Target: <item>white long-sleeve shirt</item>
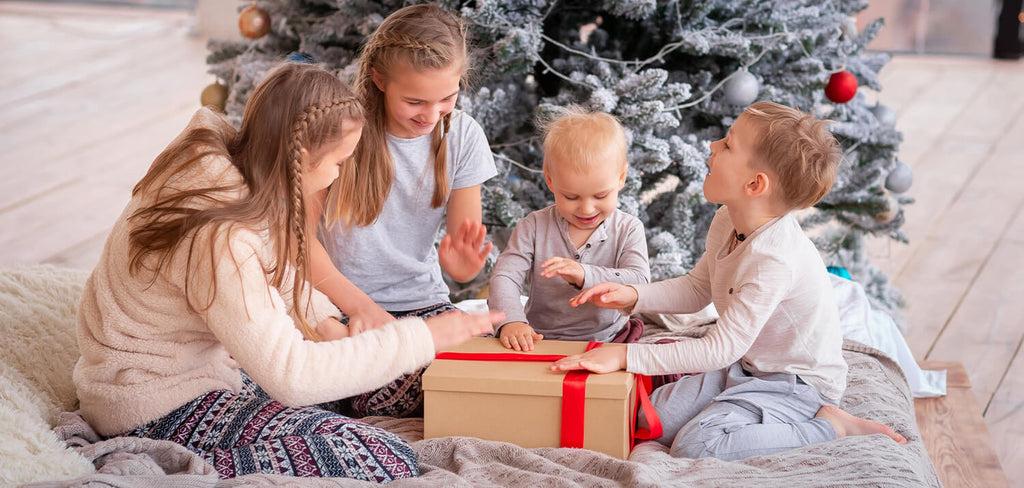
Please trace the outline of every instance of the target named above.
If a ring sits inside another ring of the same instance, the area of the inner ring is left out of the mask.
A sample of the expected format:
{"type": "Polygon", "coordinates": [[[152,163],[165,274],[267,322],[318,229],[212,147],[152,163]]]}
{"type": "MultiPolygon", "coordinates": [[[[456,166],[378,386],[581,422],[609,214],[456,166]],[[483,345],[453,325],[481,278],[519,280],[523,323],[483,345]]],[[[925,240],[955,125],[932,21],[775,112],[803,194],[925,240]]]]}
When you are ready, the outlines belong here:
{"type": "Polygon", "coordinates": [[[729,252],[734,227],[726,208],[722,207],[716,214],[709,230],[704,254],[691,272],[684,276],[647,285],[634,285],[640,297],[632,312],[694,313],[713,303],[719,315],[717,323],[704,337],[667,344],[628,344],[627,370],[644,374],[699,373],[723,368],[737,361],[748,371],[756,375],[782,372],[797,375],[828,399],[838,402],[846,386],[847,365],[842,355],[842,337],[838,310],[825,266],[817,250],[791,213],[777,218],[760,227],[729,252]]]}
{"type": "MultiPolygon", "coordinates": [[[[291,285],[285,281],[280,290],[270,285],[264,266],[275,261],[266,230],[236,227],[229,237],[211,240],[207,227],[195,233],[193,262],[187,263],[188,242],[184,242],[171,257],[169,268],[150,282],[151,272],[129,273],[129,234],[136,224],[127,219],[154,195],[135,195],[111,232],[98,265],[86,283],[79,309],[77,335],[81,356],[73,374],[84,418],[102,435],[119,434],[163,416],[200,395],[217,389],[240,390],[242,368],[269,394],[286,405],[307,405],[346,397],[376,388],[431,361],[434,351],[432,336],[421,319],[406,319],[341,340],[317,343],[304,340],[294,321],[294,308],[302,312],[311,326],[338,312],[328,298],[314,289],[309,306],[291,307],[291,285]],[[189,310],[186,292],[199,304],[209,304],[208,309],[189,310]],[[186,265],[191,273],[186,284],[186,265]]],[[[243,181],[240,173],[224,156],[207,156],[202,163],[178,174],[168,183],[178,188],[195,188],[235,184],[243,181]]],[[[219,117],[204,108],[194,116],[187,129],[210,126],[229,139],[234,130],[219,117]]],[[[193,207],[205,205],[200,201],[191,201],[193,207]]]]}

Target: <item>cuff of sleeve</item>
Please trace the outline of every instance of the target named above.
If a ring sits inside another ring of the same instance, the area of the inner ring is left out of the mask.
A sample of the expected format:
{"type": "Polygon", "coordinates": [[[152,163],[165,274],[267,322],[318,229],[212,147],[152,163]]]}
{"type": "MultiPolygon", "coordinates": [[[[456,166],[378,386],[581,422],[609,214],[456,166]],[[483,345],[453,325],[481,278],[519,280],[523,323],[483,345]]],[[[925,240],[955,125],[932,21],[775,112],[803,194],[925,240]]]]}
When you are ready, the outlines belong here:
{"type": "Polygon", "coordinates": [[[647,311],[648,307],[645,298],[646,295],[645,290],[650,284],[632,284],[630,285],[625,285],[635,289],[637,293],[637,300],[633,307],[628,309],[622,309],[621,313],[628,316],[647,311]]]}
{"type": "Polygon", "coordinates": [[[407,335],[407,344],[412,346],[409,351],[412,356],[415,367],[423,366],[432,361],[435,355],[435,348],[432,335],[424,320],[416,317],[412,317],[398,320],[394,323],[398,331],[402,334],[407,335]]]}

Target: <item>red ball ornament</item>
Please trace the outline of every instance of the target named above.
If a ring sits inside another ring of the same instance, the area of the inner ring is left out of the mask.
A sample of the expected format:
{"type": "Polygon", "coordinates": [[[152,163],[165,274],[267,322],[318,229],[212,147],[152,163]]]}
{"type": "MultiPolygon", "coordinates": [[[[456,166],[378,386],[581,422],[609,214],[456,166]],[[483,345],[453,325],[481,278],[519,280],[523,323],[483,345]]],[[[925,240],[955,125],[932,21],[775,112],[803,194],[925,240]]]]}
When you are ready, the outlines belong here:
{"type": "Polygon", "coordinates": [[[267,34],[271,29],[271,20],[267,11],[253,4],[242,10],[239,17],[239,28],[242,34],[247,37],[253,39],[257,39],[267,34]]]}
{"type": "Polygon", "coordinates": [[[844,70],[832,74],[825,88],[825,93],[828,99],[835,103],[845,103],[851,100],[855,95],[857,90],[858,84],[855,76],[844,70]]]}

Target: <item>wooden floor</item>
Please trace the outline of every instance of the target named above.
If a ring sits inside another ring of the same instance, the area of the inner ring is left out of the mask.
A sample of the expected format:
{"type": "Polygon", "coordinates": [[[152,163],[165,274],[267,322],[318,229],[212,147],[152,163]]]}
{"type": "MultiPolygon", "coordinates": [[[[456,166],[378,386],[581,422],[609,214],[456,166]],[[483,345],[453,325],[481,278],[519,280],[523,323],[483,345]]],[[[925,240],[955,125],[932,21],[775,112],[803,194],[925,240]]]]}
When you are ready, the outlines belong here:
{"type": "MultiPolygon", "coordinates": [[[[1002,62],[984,58],[897,56],[879,73],[885,89],[874,96],[896,109],[905,139],[899,157],[915,170],[915,182],[908,194],[918,199],[907,211],[908,246],[874,239],[871,246],[872,260],[886,270],[907,298],[908,342],[918,360],[962,362],[974,398],[1011,485],[1024,486],[1024,450],[1016,448],[1024,439],[1024,359],[1020,353],[1024,330],[1024,126],[1024,61],[1002,62]]],[[[144,173],[151,160],[182,127],[198,105],[200,91],[215,79],[205,73],[205,40],[189,36],[194,21],[185,12],[76,6],[67,4],[0,2],[0,148],[0,266],[43,262],[90,269],[96,262],[106,234],[127,200],[131,187],[144,173]]],[[[957,482],[945,477],[948,486],[973,483],[968,476],[957,482]]]]}

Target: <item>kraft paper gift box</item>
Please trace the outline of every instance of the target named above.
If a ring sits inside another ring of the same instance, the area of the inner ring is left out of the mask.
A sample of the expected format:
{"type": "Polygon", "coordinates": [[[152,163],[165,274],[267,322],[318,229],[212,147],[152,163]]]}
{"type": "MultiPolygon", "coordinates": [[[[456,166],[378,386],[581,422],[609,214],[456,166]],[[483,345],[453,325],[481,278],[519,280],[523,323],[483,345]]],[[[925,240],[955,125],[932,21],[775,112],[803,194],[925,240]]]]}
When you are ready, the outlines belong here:
{"type": "MultiPolygon", "coordinates": [[[[631,447],[632,420],[636,403],[637,383],[633,374],[622,371],[606,374],[576,375],[586,377],[583,407],[566,412],[567,425],[579,422],[575,415],[583,415],[582,446],[563,445],[563,381],[567,373],[549,371],[552,361],[530,362],[435,359],[423,374],[424,406],[424,437],[467,436],[514,443],[524,448],[543,447],[581,447],[624,459],[628,457],[631,447]]],[[[475,338],[446,352],[545,355],[569,355],[585,352],[588,342],[544,340],[535,344],[535,350],[525,353],[505,349],[496,338],[475,338]]]]}

